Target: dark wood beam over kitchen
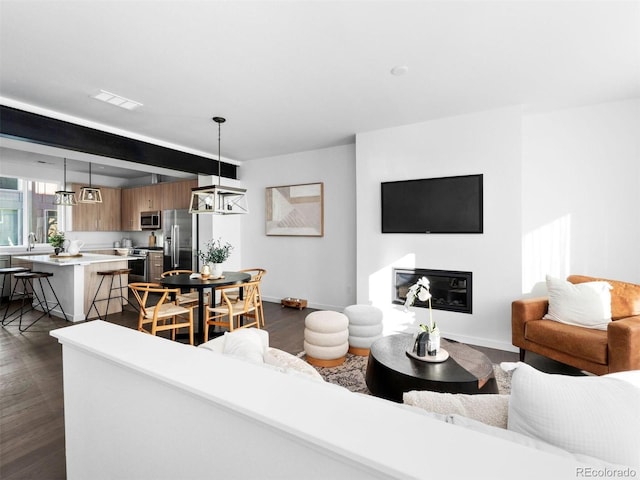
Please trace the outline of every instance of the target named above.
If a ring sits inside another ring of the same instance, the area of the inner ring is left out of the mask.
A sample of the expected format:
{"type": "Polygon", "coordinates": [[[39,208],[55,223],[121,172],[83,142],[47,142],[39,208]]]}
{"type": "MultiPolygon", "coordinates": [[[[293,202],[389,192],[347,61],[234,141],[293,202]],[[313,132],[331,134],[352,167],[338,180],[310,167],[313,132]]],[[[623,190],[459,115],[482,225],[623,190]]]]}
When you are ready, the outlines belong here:
{"type": "MultiPolygon", "coordinates": [[[[2,105],[0,105],[0,136],[55,147],[117,159],[141,164],[197,174],[210,175],[218,175],[218,161],[208,158],[91,128],[2,105]]],[[[237,165],[221,162],[220,173],[222,177],[237,179],[237,165]]]]}

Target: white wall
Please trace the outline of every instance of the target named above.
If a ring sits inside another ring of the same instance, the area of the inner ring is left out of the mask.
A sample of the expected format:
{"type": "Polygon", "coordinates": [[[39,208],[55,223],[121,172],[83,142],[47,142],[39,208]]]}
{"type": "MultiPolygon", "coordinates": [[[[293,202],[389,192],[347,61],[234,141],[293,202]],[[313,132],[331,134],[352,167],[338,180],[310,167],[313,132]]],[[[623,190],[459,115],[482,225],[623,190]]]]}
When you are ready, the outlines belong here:
{"type": "Polygon", "coordinates": [[[524,121],[523,158],[523,265],[522,292],[537,291],[536,283],[544,282],[546,273],[562,278],[570,274],[582,274],[640,283],[640,99],[636,99],[525,116],[524,121]]]}
{"type": "Polygon", "coordinates": [[[518,106],[372,132],[357,135],[357,254],[358,302],[377,304],[385,309],[388,330],[400,330],[426,318],[426,309],[415,309],[417,320],[391,304],[391,267],[396,266],[468,270],[474,274],[473,315],[435,311],[434,316],[445,336],[467,342],[511,350],[510,304],[514,299],[527,295],[546,294],[544,283],[546,273],[561,277],[576,273],[640,283],[640,187],[640,99],[627,100],[545,113],[522,114],[518,106]],[[466,174],[484,173],[484,209],[485,233],[481,235],[393,235],[380,233],[379,190],[381,181],[466,174]]]}
{"type": "Polygon", "coordinates": [[[510,302],[520,294],[521,150],[521,111],[519,107],[502,109],[360,134],[356,137],[357,209],[357,255],[358,303],[373,303],[385,310],[385,326],[387,330],[404,330],[414,321],[425,322],[427,309],[415,309],[412,314],[402,312],[402,306],[391,306],[392,267],[439,269],[471,271],[473,275],[473,314],[434,311],[434,319],[446,337],[477,344],[506,349],[511,348],[510,326],[510,302]],[[472,174],[484,174],[484,233],[451,235],[381,234],[380,217],[380,183],[386,181],[472,174]]]}
{"type": "Polygon", "coordinates": [[[266,300],[279,302],[281,298],[290,296],[307,299],[310,307],[340,310],[355,301],[355,240],[356,236],[355,217],[355,156],[354,145],[342,146],[245,162],[240,170],[242,184],[248,189],[250,214],[243,217],[242,224],[243,268],[259,267],[266,268],[268,272],[263,279],[262,293],[266,300]],[[293,237],[265,236],[265,187],[312,183],[324,182],[324,237],[293,237]]]}

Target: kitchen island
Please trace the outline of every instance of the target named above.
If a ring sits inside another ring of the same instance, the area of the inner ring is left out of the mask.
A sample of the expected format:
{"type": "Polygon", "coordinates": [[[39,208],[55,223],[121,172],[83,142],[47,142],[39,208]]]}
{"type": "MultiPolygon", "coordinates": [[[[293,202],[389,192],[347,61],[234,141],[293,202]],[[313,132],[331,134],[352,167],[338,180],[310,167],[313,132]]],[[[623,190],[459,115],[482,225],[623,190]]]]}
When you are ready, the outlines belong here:
{"type": "MultiPolygon", "coordinates": [[[[106,270],[124,269],[128,267],[129,256],[84,253],[79,256],[63,256],[41,255],[15,256],[20,260],[26,260],[33,263],[32,271],[48,272],[54,274],[49,279],[62,305],[67,320],[75,322],[87,319],[88,312],[101,278],[96,272],[106,270]]],[[[111,282],[106,279],[100,289],[97,299],[107,299],[111,282]]],[[[121,304],[118,300],[109,302],[109,313],[121,312],[121,304]]],[[[122,294],[123,298],[128,298],[128,277],[123,274],[122,283],[122,294]]],[[[96,302],[101,317],[105,312],[107,301],[96,302]]],[[[57,307],[50,312],[56,316],[64,318],[61,309],[57,307]]],[[[55,304],[51,292],[47,291],[44,296],[55,304]]],[[[36,281],[34,286],[38,295],[42,294],[36,281]]],[[[97,318],[95,309],[92,309],[92,317],[97,318]]],[[[114,283],[114,287],[118,284],[116,279],[114,283]]],[[[114,292],[113,296],[118,294],[114,292]]]]}

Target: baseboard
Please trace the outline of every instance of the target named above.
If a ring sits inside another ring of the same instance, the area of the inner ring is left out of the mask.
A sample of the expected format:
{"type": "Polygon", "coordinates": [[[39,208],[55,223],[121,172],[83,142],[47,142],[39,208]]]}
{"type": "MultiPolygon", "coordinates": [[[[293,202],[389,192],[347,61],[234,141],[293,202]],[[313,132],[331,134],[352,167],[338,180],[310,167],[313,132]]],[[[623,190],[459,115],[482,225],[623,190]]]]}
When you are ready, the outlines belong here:
{"type": "MultiPolygon", "coordinates": [[[[520,350],[509,342],[496,341],[492,339],[456,334],[452,334],[441,330],[442,337],[451,339],[462,343],[496,349],[499,350],[511,352],[517,352],[520,350]]],[[[345,308],[342,306],[319,304],[308,302],[308,308],[323,310],[328,310],[342,312],[345,308]]],[[[263,301],[266,301],[280,304],[281,299],[279,298],[263,296],[263,301]]]]}
{"type": "Polygon", "coordinates": [[[441,332],[442,337],[447,338],[470,345],[473,345],[511,352],[519,352],[519,349],[510,343],[498,341],[491,339],[474,337],[456,334],[449,334],[445,332],[441,332]]]}
{"type": "MultiPolygon", "coordinates": [[[[309,308],[321,310],[328,310],[340,312],[344,310],[343,306],[328,305],[324,304],[319,304],[308,302],[307,307],[309,308]]],[[[280,304],[281,298],[270,297],[263,295],[261,300],[265,301],[280,304]]]]}

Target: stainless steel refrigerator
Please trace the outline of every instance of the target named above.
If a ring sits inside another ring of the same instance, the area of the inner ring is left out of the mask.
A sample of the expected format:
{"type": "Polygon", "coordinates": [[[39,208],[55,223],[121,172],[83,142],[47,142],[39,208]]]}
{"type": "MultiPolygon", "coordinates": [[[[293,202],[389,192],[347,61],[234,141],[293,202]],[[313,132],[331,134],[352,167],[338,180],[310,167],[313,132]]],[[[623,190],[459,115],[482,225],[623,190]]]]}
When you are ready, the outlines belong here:
{"type": "Polygon", "coordinates": [[[197,270],[197,237],[194,233],[194,223],[196,215],[191,215],[187,209],[183,210],[164,210],[162,213],[162,226],[164,246],[164,271],[180,269],[197,270]]]}

